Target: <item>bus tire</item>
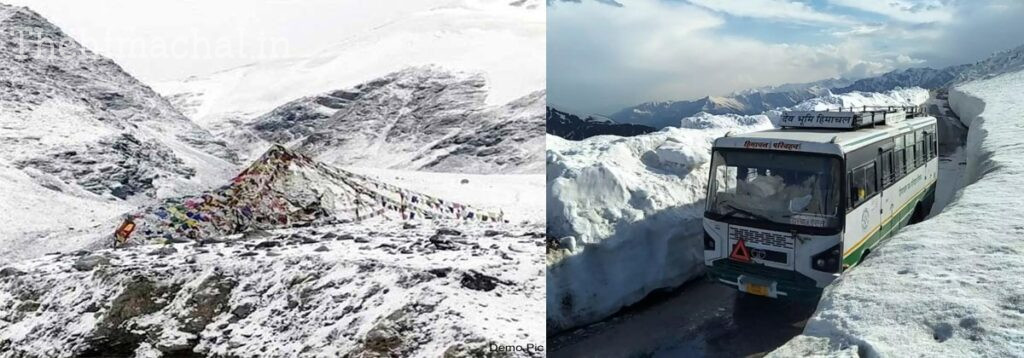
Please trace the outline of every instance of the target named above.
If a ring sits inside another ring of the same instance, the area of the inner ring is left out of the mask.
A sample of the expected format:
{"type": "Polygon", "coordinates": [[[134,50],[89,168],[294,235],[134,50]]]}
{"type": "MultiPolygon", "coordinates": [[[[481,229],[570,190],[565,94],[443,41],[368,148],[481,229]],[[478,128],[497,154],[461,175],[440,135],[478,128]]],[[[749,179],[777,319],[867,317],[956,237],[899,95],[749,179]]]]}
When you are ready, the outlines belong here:
{"type": "Polygon", "coordinates": [[[866,249],[862,254],[857,263],[857,265],[859,265],[864,262],[865,259],[870,255],[871,251],[870,249],[866,249]]]}
{"type": "Polygon", "coordinates": [[[912,214],[908,224],[911,225],[916,224],[924,220],[926,213],[925,215],[924,205],[923,201],[919,201],[915,207],[913,214],[912,214]]]}

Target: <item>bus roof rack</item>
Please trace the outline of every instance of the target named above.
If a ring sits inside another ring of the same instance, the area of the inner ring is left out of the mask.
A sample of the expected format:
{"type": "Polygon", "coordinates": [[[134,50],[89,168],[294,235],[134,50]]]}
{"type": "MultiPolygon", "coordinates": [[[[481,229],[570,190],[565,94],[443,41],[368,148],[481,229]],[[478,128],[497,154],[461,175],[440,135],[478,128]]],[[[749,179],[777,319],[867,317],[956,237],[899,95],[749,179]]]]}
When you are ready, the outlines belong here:
{"type": "Polygon", "coordinates": [[[923,115],[922,107],[918,106],[863,106],[859,107],[841,107],[836,110],[831,109],[811,111],[784,111],[780,120],[780,126],[784,128],[846,129],[851,130],[885,124],[893,124],[908,118],[912,118],[923,115]]]}

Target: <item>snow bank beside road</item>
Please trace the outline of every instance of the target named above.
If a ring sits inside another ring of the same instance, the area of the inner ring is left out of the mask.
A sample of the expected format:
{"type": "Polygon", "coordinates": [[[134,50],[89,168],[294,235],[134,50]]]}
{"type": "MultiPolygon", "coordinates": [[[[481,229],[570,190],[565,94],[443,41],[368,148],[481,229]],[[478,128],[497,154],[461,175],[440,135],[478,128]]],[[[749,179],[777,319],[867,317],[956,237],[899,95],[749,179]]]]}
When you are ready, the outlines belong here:
{"type": "Polygon", "coordinates": [[[1024,262],[1024,198],[1015,194],[1024,189],[1020,174],[1024,173],[1023,116],[1024,71],[964,84],[950,91],[950,104],[970,130],[966,149],[968,186],[944,211],[925,223],[908,227],[872,254],[870,258],[827,290],[816,313],[808,323],[803,335],[772,354],[785,357],[811,352],[838,355],[856,345],[856,351],[865,356],[909,356],[926,352],[933,356],[1018,356],[1024,348],[1024,262]]]}
{"type": "Polygon", "coordinates": [[[549,236],[561,238],[560,248],[549,253],[547,276],[547,312],[549,329],[559,330],[597,321],[642,298],[655,289],[678,285],[700,274],[703,254],[699,240],[689,239],[699,234],[712,141],[730,131],[750,131],[772,128],[767,116],[707,116],[688,122],[701,129],[671,128],[645,135],[632,137],[599,136],[575,142],[548,135],[547,160],[548,185],[547,206],[549,236]]]}

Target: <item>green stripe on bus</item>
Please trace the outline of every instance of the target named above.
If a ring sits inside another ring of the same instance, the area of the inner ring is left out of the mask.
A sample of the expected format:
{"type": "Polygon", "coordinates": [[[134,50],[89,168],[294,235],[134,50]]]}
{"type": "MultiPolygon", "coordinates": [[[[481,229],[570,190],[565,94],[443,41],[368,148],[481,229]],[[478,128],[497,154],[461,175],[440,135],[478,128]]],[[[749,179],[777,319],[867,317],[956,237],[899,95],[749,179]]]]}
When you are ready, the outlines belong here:
{"type": "MultiPolygon", "coordinates": [[[[884,224],[873,234],[863,242],[850,253],[843,258],[843,265],[852,266],[859,262],[865,250],[871,249],[877,246],[885,238],[890,237],[909,221],[910,216],[916,208],[916,203],[914,206],[906,205],[898,212],[890,218],[889,222],[884,224]]],[[[907,203],[921,201],[936,187],[934,181],[927,186],[912,199],[907,203]]]]}

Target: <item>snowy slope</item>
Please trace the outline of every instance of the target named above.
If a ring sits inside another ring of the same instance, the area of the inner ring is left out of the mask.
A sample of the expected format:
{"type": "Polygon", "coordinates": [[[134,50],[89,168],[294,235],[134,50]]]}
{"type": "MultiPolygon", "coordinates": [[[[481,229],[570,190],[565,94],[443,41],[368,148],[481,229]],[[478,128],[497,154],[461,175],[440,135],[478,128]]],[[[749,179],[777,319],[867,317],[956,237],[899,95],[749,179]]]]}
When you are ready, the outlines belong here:
{"type": "Polygon", "coordinates": [[[0,189],[0,206],[5,212],[0,231],[0,261],[33,256],[49,250],[60,250],[81,245],[79,238],[137,203],[203,189],[228,178],[236,168],[236,155],[209,133],[182,115],[158,94],[123,71],[117,64],[88,50],[30,9],[0,5],[0,32],[6,40],[0,46],[0,189]]]}
{"type": "Polygon", "coordinates": [[[182,81],[156,84],[158,91],[171,99],[189,116],[205,127],[216,128],[225,120],[249,120],[268,112],[289,100],[328,92],[366,82],[410,66],[437,65],[444,68],[470,72],[482,72],[487,82],[488,105],[501,105],[545,87],[545,8],[539,1],[471,0],[443,0],[430,10],[413,13],[364,33],[353,34],[347,39],[315,54],[295,59],[258,63],[205,76],[193,77],[182,81]]]}
{"type": "Polygon", "coordinates": [[[346,167],[345,170],[372,178],[378,181],[436,197],[445,198],[490,212],[503,212],[505,220],[514,223],[526,222],[541,225],[545,225],[545,198],[542,194],[545,189],[545,176],[541,174],[512,174],[506,175],[480,174],[442,173],[361,167],[346,167]]]}
{"type": "Polygon", "coordinates": [[[360,226],[366,220],[382,218],[394,220],[419,219],[460,219],[468,221],[501,222],[505,219],[500,212],[489,212],[447,199],[442,199],[382,182],[317,162],[308,157],[275,145],[227,184],[217,189],[190,196],[167,199],[156,205],[141,208],[126,215],[134,226],[133,232],[117,236],[117,246],[137,244],[217,240],[227,236],[255,231],[300,226],[311,226],[342,222],[360,226]]]}
{"type": "MultiPolygon", "coordinates": [[[[360,356],[471,357],[484,355],[490,344],[543,344],[541,261],[543,243],[539,219],[505,223],[501,217],[459,202],[413,191],[375,178],[333,168],[276,145],[232,180],[218,189],[132,210],[133,233],[115,249],[111,233],[120,220],[100,224],[97,231],[74,237],[75,231],[60,236],[60,252],[0,265],[0,357],[142,356],[151,357],[196,354],[226,356],[360,356]]],[[[520,195],[539,197],[540,185],[510,190],[510,181],[494,182],[484,175],[472,177],[486,185],[487,195],[514,195],[514,200],[487,199],[490,204],[521,203],[520,195]]],[[[456,191],[465,175],[460,180],[434,180],[431,193],[456,191]]],[[[524,207],[509,212],[525,218],[524,207]]],[[[537,351],[510,356],[543,356],[537,351]]],[[[57,202],[70,207],[88,202],[57,202]]],[[[535,210],[540,204],[532,201],[524,204],[535,210]]],[[[414,177],[437,175],[417,172],[414,177]]]]}
{"type": "Polygon", "coordinates": [[[0,159],[20,168],[31,167],[75,183],[93,193],[124,198],[140,194],[152,196],[161,190],[176,190],[175,186],[201,186],[201,180],[218,177],[234,169],[229,161],[235,160],[235,155],[207,132],[182,115],[160,96],[125,72],[113,62],[90,52],[40,16],[28,9],[0,5],[0,32],[12,40],[0,47],[0,112],[3,125],[0,135],[0,159]]]}
{"type": "Polygon", "coordinates": [[[140,356],[144,357],[206,355],[229,356],[296,356],[329,357],[351,356],[468,357],[484,356],[489,344],[544,344],[541,255],[543,241],[536,226],[529,227],[465,222],[421,222],[413,225],[386,221],[366,226],[346,225],[271,231],[242,242],[196,245],[140,246],[124,249],[54,255],[6,266],[0,274],[0,357],[140,356]]]}
{"type": "Polygon", "coordinates": [[[34,170],[20,170],[0,163],[0,213],[0,264],[41,256],[46,253],[79,249],[90,244],[96,235],[109,232],[117,217],[133,207],[124,201],[110,201],[63,182],[59,179],[34,170]]]}
{"type": "Polygon", "coordinates": [[[939,214],[924,223],[908,227],[875,252],[862,264],[828,288],[815,314],[808,323],[802,336],[776,351],[773,355],[786,357],[809,352],[834,355],[843,350],[859,352],[863,356],[915,356],[925,352],[934,356],[1019,356],[1024,349],[1024,310],[1024,262],[1021,258],[1024,247],[1022,226],[1024,199],[1015,194],[1023,190],[1019,174],[1024,171],[1024,151],[1020,145],[1024,132],[1022,97],[1024,90],[1024,71],[958,85],[950,90],[949,98],[952,108],[969,128],[966,150],[967,167],[965,181],[970,184],[939,214]]]}
{"type": "MultiPolygon", "coordinates": [[[[775,109],[760,115],[716,115],[704,113],[682,119],[676,128],[666,128],[657,132],[632,137],[598,136],[575,142],[548,135],[548,172],[548,236],[559,241],[548,252],[547,299],[548,327],[553,330],[560,330],[600,320],[626,305],[633,304],[657,288],[676,286],[703,271],[703,254],[699,238],[703,214],[711,146],[714,139],[728,132],[740,133],[772,128],[783,109],[775,109]]],[[[928,100],[928,90],[912,88],[879,93],[854,93],[813,98],[793,106],[796,111],[866,105],[916,105],[928,100]]]]}
{"type": "Polygon", "coordinates": [[[234,123],[235,127],[226,131],[223,136],[244,153],[260,153],[272,143],[282,144],[326,162],[341,165],[376,166],[385,168],[480,173],[507,173],[540,172],[543,147],[543,110],[545,91],[537,91],[499,107],[485,105],[487,94],[485,78],[479,74],[451,72],[436,66],[408,68],[349,88],[291,101],[248,123],[234,123]]]}

